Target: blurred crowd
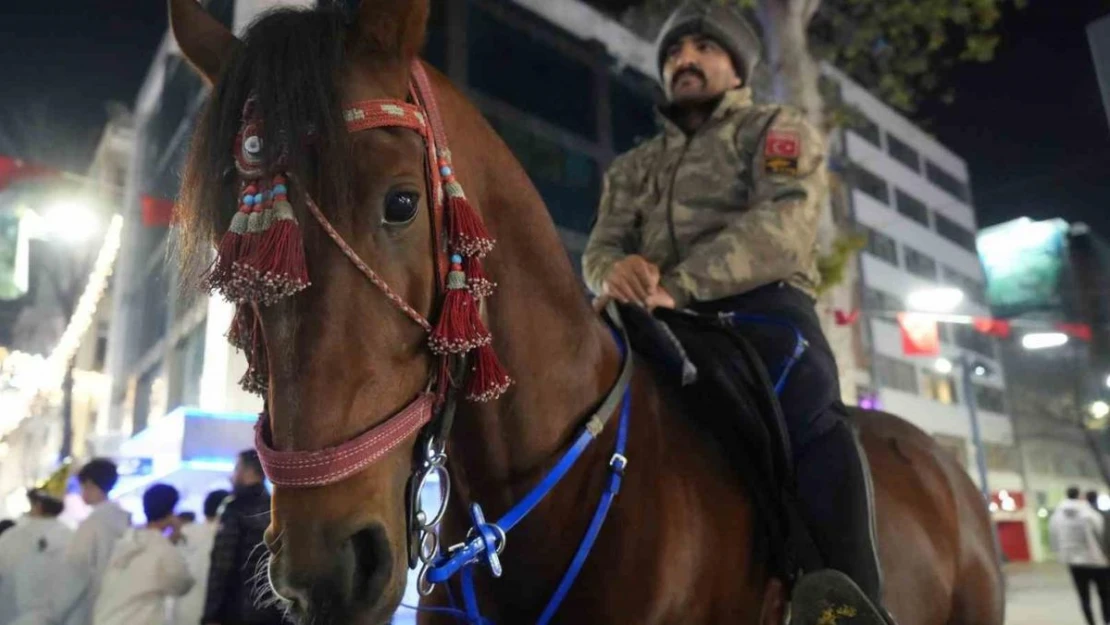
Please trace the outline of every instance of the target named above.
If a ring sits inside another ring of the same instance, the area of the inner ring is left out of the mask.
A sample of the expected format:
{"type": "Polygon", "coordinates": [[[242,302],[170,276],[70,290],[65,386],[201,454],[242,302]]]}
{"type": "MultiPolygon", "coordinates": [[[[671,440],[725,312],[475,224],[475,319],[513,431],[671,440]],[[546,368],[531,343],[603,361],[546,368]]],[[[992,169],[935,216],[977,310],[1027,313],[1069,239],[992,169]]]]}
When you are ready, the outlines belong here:
{"type": "Polygon", "coordinates": [[[208,493],[203,506],[204,519],[177,510],[181,494],[170,484],[152,484],[142,496],[145,524],[132,525],[131,515],[108,497],[118,479],[117,465],[105,458],[92,459],[79,470],[77,478],[82,500],[91,507],[91,512],[74,532],[58,519],[64,510],[64,479],[58,484],[28,490],[30,512],[18,520],[0,522],[0,625],[278,625],[284,622],[282,610],[267,595],[268,590],[263,532],[269,523],[270,498],[256,451],[241,451],[231,477],[232,491],[218,490],[208,493]]]}

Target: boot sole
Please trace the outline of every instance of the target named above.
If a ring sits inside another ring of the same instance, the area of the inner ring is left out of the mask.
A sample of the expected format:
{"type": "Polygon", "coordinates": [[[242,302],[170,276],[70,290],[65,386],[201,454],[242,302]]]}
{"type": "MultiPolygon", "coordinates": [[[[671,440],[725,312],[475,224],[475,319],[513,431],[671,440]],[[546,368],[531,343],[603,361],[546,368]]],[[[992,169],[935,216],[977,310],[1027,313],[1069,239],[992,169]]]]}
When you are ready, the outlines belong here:
{"type": "Polygon", "coordinates": [[[790,609],[789,625],[888,625],[888,621],[852,580],[842,573],[834,570],[823,570],[805,575],[798,583],[793,591],[790,609]]]}

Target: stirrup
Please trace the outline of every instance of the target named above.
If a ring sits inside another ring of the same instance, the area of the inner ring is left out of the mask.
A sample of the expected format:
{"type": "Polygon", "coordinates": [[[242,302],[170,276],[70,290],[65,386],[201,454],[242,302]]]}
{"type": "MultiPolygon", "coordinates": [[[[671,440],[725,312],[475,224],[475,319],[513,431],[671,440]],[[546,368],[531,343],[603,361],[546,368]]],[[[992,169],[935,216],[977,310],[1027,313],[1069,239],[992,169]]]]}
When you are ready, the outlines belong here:
{"type": "Polygon", "coordinates": [[[876,606],[862,591],[854,581],[842,572],[831,569],[825,569],[804,575],[796,585],[791,596],[789,625],[897,625],[890,614],[880,606],[876,606]]]}

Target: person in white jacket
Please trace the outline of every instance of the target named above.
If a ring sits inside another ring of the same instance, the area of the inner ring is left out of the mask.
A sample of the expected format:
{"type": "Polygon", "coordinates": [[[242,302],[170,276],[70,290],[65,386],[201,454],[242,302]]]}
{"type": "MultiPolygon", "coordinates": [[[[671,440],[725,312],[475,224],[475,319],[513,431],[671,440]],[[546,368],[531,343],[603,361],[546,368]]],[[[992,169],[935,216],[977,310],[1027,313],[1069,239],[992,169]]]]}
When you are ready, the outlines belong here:
{"type": "Polygon", "coordinates": [[[41,489],[32,489],[27,492],[32,511],[0,538],[0,625],[51,625],[58,621],[54,595],[43,590],[50,588],[65,572],[65,552],[74,532],[56,518],[64,511],[64,502],[41,489]]]}
{"type": "Polygon", "coordinates": [[[207,581],[211,560],[211,555],[219,520],[219,512],[224,500],[231,494],[226,490],[217,490],[209,493],[204,502],[204,522],[186,525],[181,529],[184,539],[179,546],[183,551],[191,575],[197,581],[187,594],[175,601],[174,610],[174,625],[200,625],[206,598],[207,581]]]}
{"type": "Polygon", "coordinates": [[[101,579],[115,543],[130,526],[130,515],[115,503],[107,499],[118,478],[117,466],[109,460],[97,457],[84,465],[77,475],[83,501],[92,507],[92,512],[79,526],[66,552],[67,571],[65,579],[59,584],[58,601],[63,619],[69,625],[90,625],[92,621],[92,609],[99,591],[101,579]]]}
{"type": "Polygon", "coordinates": [[[149,522],[144,527],[130,530],[116,543],[95,604],[93,625],[155,625],[167,623],[168,599],[186,594],[194,584],[183,554],[174,545],[181,540],[180,521],[173,512],[179,498],[176,488],[163,484],[154,484],[143,495],[143,508],[149,522]]]}
{"type": "Polygon", "coordinates": [[[1051,517],[1049,525],[1051,545],[1061,561],[1068,564],[1088,625],[1095,625],[1090,596],[1090,585],[1094,581],[1099,595],[1104,623],[1110,623],[1110,580],[1102,573],[1110,563],[1101,541],[1104,530],[1104,520],[1101,514],[1080,497],[1079,487],[1072,487],[1067,490],[1067,499],[1058,506],[1051,517]]]}

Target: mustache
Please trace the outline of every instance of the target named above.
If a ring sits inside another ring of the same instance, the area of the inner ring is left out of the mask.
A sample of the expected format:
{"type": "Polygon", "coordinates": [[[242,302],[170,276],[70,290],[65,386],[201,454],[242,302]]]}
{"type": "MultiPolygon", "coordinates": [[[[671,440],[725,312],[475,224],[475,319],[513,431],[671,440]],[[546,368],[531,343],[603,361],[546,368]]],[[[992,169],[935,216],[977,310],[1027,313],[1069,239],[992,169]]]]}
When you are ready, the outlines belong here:
{"type": "Polygon", "coordinates": [[[688,74],[696,76],[704,82],[707,80],[705,75],[700,68],[693,66],[689,66],[679,70],[672,78],[672,87],[684,76],[688,74]]]}

